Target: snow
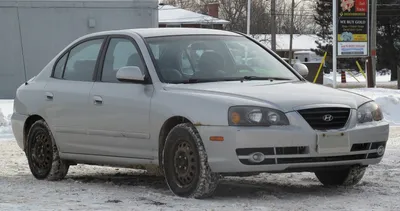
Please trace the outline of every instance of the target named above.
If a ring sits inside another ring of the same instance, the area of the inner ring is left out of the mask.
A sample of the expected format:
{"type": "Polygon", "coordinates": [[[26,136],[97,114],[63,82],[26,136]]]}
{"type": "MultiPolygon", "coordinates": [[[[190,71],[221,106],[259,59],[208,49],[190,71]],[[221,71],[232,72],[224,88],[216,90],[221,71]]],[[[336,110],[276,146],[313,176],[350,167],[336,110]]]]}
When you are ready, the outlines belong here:
{"type": "Polygon", "coordinates": [[[389,122],[392,126],[400,126],[400,90],[387,89],[379,88],[363,88],[359,89],[342,89],[352,92],[364,95],[376,101],[379,106],[380,106],[382,110],[384,115],[385,121],[389,122]]]}
{"type": "Polygon", "coordinates": [[[5,139],[9,139],[13,138],[13,136],[11,127],[10,120],[13,110],[13,100],[0,100],[0,141],[5,139]]]}
{"type": "MultiPolygon", "coordinates": [[[[362,75],[364,74],[359,73],[355,74],[355,73],[348,74],[350,73],[346,72],[346,83],[362,83],[366,85],[366,78],[362,75]]],[[[376,78],[376,82],[379,83],[385,82],[389,82],[391,81],[391,77],[390,73],[388,74],[382,75],[379,73],[377,73],[376,78]]],[[[333,84],[333,74],[332,72],[328,74],[324,74],[324,79],[323,77],[324,83],[323,81],[324,85],[333,84]]],[[[339,85],[341,82],[341,75],[342,74],[338,73],[336,75],[336,80],[339,85]]]]}
{"type": "Polygon", "coordinates": [[[214,198],[201,200],[185,199],[173,195],[169,190],[163,178],[150,176],[138,170],[83,165],[71,166],[69,173],[65,179],[57,182],[41,181],[34,179],[29,170],[26,158],[14,141],[0,141],[0,210],[4,211],[35,210],[94,210],[98,211],[107,210],[130,210],[147,211],[164,210],[168,211],[177,210],[216,210],[220,211],[243,210],[294,210],[298,211],[343,210],[355,211],[368,210],[400,210],[400,202],[398,197],[400,193],[400,130],[392,128],[385,156],[380,164],[369,167],[362,181],[354,187],[350,188],[341,187],[333,188],[323,187],[312,173],[261,174],[257,176],[240,178],[228,177],[221,182],[214,198]]]}
{"type": "Polygon", "coordinates": [[[205,15],[187,10],[176,7],[169,5],[160,5],[159,8],[159,23],[162,24],[217,24],[226,24],[230,22],[225,20],[224,20],[212,17],[212,16],[205,15]]]}
{"type": "MultiPolygon", "coordinates": [[[[294,34],[293,37],[292,48],[296,51],[298,51],[303,50],[308,51],[311,49],[317,49],[318,45],[314,42],[320,39],[319,38],[319,37],[315,35],[303,34],[294,34]]],[[[290,48],[290,34],[277,34],[276,37],[276,49],[280,51],[288,51],[290,48]]],[[[271,47],[271,35],[269,34],[254,34],[253,37],[255,39],[269,48],[271,47]]]]}

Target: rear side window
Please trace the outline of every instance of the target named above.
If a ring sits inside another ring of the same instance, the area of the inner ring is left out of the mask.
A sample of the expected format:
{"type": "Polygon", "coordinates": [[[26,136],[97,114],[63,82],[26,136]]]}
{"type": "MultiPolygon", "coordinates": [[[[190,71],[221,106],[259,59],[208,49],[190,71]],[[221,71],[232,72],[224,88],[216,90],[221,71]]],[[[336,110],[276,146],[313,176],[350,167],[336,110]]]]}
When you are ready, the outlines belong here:
{"type": "Polygon", "coordinates": [[[63,78],[67,80],[82,81],[92,81],[95,69],[98,56],[102,45],[103,39],[97,39],[84,42],[71,49],[66,65],[64,73],[63,78]]]}
{"type": "Polygon", "coordinates": [[[103,38],[99,38],[83,42],[71,49],[62,56],[57,63],[54,68],[53,77],[61,79],[79,81],[93,81],[93,77],[98,57],[104,40],[103,38]]]}
{"type": "Polygon", "coordinates": [[[67,57],[68,57],[68,53],[65,53],[63,57],[60,59],[58,61],[56,65],[54,70],[53,77],[56,78],[61,79],[62,77],[62,76],[64,69],[67,57]]]}

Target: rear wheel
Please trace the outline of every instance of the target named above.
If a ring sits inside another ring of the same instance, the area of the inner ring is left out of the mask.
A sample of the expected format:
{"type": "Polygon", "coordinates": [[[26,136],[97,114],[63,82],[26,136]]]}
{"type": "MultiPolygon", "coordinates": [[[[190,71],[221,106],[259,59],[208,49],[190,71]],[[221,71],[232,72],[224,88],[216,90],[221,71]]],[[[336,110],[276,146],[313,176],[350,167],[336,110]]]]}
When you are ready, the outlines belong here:
{"type": "Polygon", "coordinates": [[[26,151],[28,162],[32,174],[36,179],[43,180],[60,180],[64,178],[68,172],[69,166],[65,161],[61,160],[59,156],[58,149],[55,143],[54,138],[47,124],[44,120],[39,120],[32,125],[28,133],[27,138],[28,143],[26,151]]]}
{"type": "Polygon", "coordinates": [[[163,152],[163,164],[166,181],[171,191],[175,194],[182,197],[201,198],[211,197],[214,193],[218,184],[219,175],[212,172],[208,164],[207,155],[200,137],[194,126],[189,123],[184,123],[176,126],[171,130],[167,137],[163,152]]]}
{"type": "Polygon", "coordinates": [[[318,179],[323,185],[328,186],[352,186],[357,184],[360,182],[364,175],[366,170],[366,167],[356,166],[355,167],[345,168],[347,169],[333,170],[335,169],[330,170],[315,172],[315,174],[318,179]]]}

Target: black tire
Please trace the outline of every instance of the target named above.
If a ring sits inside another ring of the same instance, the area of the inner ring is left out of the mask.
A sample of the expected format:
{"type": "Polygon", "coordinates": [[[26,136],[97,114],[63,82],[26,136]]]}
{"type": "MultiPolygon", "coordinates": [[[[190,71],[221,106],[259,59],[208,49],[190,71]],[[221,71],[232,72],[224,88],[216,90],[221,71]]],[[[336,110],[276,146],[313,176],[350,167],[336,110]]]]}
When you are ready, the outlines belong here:
{"type": "Polygon", "coordinates": [[[321,183],[326,186],[353,186],[359,183],[363,177],[365,173],[366,169],[366,167],[355,166],[349,168],[337,170],[331,170],[316,172],[315,173],[316,176],[321,183]]]}
{"type": "Polygon", "coordinates": [[[219,179],[219,175],[212,172],[208,164],[208,158],[203,144],[199,134],[192,124],[188,123],[184,123],[176,126],[170,131],[166,139],[166,142],[162,154],[163,168],[166,181],[171,191],[176,195],[181,197],[196,198],[198,199],[212,197],[218,185],[219,179]]]}
{"type": "Polygon", "coordinates": [[[53,181],[62,180],[67,174],[69,169],[69,165],[65,161],[61,160],[59,156],[58,149],[55,143],[54,138],[48,125],[44,120],[37,120],[31,127],[28,133],[27,139],[28,143],[27,145],[26,154],[31,172],[34,177],[39,180],[46,180],[53,181]]]}

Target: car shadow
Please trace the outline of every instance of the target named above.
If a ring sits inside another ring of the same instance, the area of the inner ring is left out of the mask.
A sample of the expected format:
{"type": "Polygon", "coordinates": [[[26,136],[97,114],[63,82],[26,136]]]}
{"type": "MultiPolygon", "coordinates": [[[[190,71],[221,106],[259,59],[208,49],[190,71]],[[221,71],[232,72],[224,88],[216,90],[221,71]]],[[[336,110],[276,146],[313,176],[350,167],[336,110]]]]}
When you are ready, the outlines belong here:
{"type": "Polygon", "coordinates": [[[262,198],[269,197],[281,199],[287,199],[296,198],[298,199],[302,197],[319,196],[323,195],[326,196],[333,196],[341,193],[340,188],[333,187],[327,188],[319,184],[309,184],[305,185],[293,184],[284,184],[265,181],[261,181],[256,183],[246,180],[240,179],[230,180],[228,179],[221,182],[216,193],[216,196],[224,198],[241,197],[255,198],[253,197],[262,198]]]}
{"type": "Polygon", "coordinates": [[[168,188],[164,178],[159,176],[149,175],[144,173],[128,172],[121,172],[116,173],[99,173],[83,175],[75,175],[67,176],[66,179],[72,179],[72,180],[84,183],[99,183],[97,184],[105,183],[112,184],[118,186],[144,186],[155,189],[163,189],[167,190],[168,188]]]}
{"type": "MultiPolygon", "coordinates": [[[[297,178],[294,176],[288,181],[281,182],[272,181],[268,181],[268,176],[260,180],[260,178],[254,179],[254,177],[230,177],[222,179],[216,191],[215,196],[217,198],[271,198],[269,197],[285,200],[296,198],[296,199],[307,198],[314,196],[322,196],[327,197],[345,194],[349,194],[362,192],[362,186],[368,183],[362,182],[357,186],[352,188],[336,187],[325,187],[315,180],[308,178],[297,178]]],[[[141,173],[131,173],[124,172],[122,173],[90,174],[86,175],[71,175],[65,178],[84,183],[107,184],[112,184],[118,186],[141,186],[153,191],[165,193],[172,196],[165,181],[164,177],[149,175],[141,173]]]]}

